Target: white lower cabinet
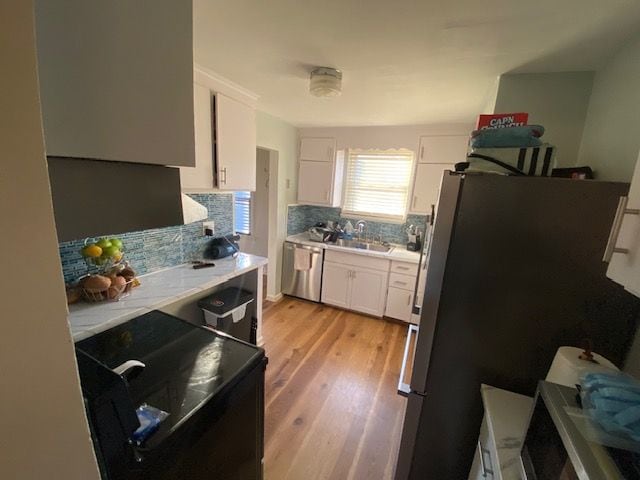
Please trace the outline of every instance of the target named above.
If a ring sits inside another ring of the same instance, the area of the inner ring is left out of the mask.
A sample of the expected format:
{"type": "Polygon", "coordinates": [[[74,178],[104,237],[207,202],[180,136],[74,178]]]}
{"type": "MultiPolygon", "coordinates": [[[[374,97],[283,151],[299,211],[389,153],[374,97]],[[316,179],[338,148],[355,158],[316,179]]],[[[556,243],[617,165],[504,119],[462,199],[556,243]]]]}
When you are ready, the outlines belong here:
{"type": "Polygon", "coordinates": [[[412,300],[413,292],[399,288],[393,287],[390,286],[388,290],[387,303],[386,302],[385,316],[409,322],[411,318],[412,308],[412,300]]]}
{"type": "Polygon", "coordinates": [[[328,262],[325,261],[323,272],[323,285],[321,298],[321,302],[344,308],[350,308],[351,267],[344,265],[328,262]]]}
{"type": "Polygon", "coordinates": [[[495,451],[495,447],[491,441],[488,428],[486,416],[483,420],[476,450],[468,479],[471,480],[492,480],[497,477],[495,474],[494,463],[495,461],[493,452],[495,451]]]}
{"type": "Polygon", "coordinates": [[[350,309],[376,316],[384,316],[387,285],[387,272],[357,268],[352,271],[351,294],[351,300],[350,309]]]}
{"type": "Polygon", "coordinates": [[[327,251],[324,263],[321,302],[379,317],[384,316],[387,292],[389,268],[389,261],[365,256],[334,251],[327,251]]]}
{"type": "Polygon", "coordinates": [[[392,261],[391,264],[389,279],[389,286],[385,311],[385,316],[407,322],[411,321],[413,306],[413,297],[416,280],[418,265],[405,262],[396,261],[392,261]]]}

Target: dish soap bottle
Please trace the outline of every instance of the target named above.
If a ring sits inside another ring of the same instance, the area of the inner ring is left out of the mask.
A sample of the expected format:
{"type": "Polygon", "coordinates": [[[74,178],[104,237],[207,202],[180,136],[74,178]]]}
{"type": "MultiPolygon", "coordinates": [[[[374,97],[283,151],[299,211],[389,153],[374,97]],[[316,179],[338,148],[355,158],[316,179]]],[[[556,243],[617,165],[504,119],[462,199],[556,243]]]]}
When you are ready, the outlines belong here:
{"type": "Polygon", "coordinates": [[[350,221],[347,221],[344,228],[345,237],[348,239],[352,239],[354,230],[355,230],[353,226],[350,221]]]}

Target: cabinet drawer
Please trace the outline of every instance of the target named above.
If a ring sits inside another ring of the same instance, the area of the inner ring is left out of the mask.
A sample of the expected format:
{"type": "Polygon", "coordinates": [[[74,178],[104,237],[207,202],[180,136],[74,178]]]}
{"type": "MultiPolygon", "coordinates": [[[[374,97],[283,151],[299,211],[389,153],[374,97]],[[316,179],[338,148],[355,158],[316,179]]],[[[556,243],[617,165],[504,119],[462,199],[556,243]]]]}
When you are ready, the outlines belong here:
{"type": "Polygon", "coordinates": [[[328,249],[325,254],[325,261],[333,262],[343,264],[359,267],[388,272],[390,263],[389,260],[383,259],[362,255],[355,253],[348,253],[328,249]]]}
{"type": "Polygon", "coordinates": [[[391,267],[390,271],[392,272],[399,273],[405,275],[416,276],[418,271],[418,264],[406,263],[408,262],[391,261],[391,267]]]}
{"type": "Polygon", "coordinates": [[[391,272],[389,278],[389,286],[409,291],[413,291],[415,286],[415,276],[406,275],[397,273],[391,272]]]}

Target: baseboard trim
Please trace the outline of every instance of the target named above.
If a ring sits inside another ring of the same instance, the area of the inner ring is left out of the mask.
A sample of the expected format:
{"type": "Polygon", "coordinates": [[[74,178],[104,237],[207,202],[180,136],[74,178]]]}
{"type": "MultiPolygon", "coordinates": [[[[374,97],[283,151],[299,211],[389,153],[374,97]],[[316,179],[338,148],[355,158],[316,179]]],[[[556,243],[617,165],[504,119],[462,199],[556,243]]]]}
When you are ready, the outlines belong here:
{"type": "Polygon", "coordinates": [[[278,294],[274,296],[270,295],[266,295],[266,296],[265,300],[271,302],[275,303],[280,301],[283,299],[283,295],[282,293],[278,293],[278,294]]]}

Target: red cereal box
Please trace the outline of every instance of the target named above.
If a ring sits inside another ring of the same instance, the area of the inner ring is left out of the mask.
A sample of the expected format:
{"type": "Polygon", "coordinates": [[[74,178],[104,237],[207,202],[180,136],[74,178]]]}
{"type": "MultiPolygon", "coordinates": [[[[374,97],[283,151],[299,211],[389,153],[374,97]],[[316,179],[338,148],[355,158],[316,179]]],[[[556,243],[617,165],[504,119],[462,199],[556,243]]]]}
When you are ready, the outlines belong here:
{"type": "Polygon", "coordinates": [[[476,130],[493,129],[514,127],[527,125],[528,117],[528,113],[519,112],[521,113],[484,114],[479,115],[477,123],[476,130]]]}

